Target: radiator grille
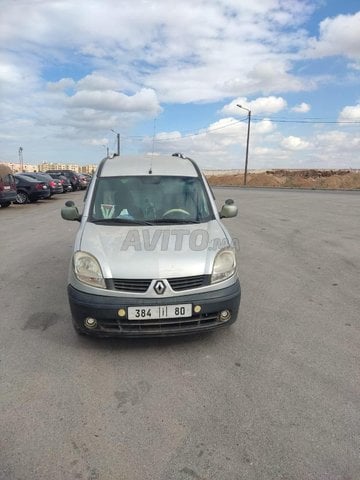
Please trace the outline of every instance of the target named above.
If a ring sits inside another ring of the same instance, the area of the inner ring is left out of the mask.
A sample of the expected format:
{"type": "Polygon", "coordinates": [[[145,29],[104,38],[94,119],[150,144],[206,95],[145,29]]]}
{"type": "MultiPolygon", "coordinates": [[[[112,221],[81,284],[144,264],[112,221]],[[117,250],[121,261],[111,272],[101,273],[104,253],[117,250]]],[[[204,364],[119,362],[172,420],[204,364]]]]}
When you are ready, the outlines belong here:
{"type": "MultiPolygon", "coordinates": [[[[145,293],[150,286],[152,279],[115,279],[107,279],[107,288],[109,289],[137,293],[145,293]]],[[[200,276],[195,276],[172,278],[167,279],[172,289],[177,292],[179,291],[183,291],[202,287],[210,284],[210,275],[198,275],[200,276]]]]}
{"type": "Polygon", "coordinates": [[[118,290],[129,292],[134,292],[143,293],[147,291],[151,283],[152,279],[112,279],[113,289],[118,290]]]}
{"type": "Polygon", "coordinates": [[[198,276],[184,277],[174,278],[168,279],[169,284],[174,291],[179,291],[202,287],[210,283],[210,275],[200,275],[198,276]]]}

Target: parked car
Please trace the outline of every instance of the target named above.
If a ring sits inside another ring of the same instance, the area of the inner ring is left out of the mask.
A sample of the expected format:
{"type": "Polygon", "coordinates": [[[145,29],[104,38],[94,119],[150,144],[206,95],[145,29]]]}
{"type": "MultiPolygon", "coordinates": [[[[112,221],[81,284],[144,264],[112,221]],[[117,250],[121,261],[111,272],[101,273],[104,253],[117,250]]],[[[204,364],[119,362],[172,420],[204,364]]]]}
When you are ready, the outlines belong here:
{"type": "Polygon", "coordinates": [[[116,157],[104,159],[98,167],[95,178],[90,185],[81,216],[73,201],[67,202],[61,213],[64,219],[80,221],[80,225],[76,238],[69,272],[68,295],[75,330],[80,334],[104,336],[157,336],[190,334],[221,328],[236,321],[240,302],[240,284],[237,274],[234,244],[221,219],[233,217],[237,214],[237,208],[232,200],[227,200],[218,213],[212,192],[204,176],[194,161],[178,153],[171,156],[131,156],[122,158],[122,162],[116,157]]]}
{"type": "Polygon", "coordinates": [[[3,208],[8,207],[11,203],[11,202],[15,201],[17,192],[15,178],[10,168],[6,165],[0,163],[0,206],[3,208]]]}
{"type": "Polygon", "coordinates": [[[46,171],[46,173],[50,173],[48,174],[55,173],[60,174],[66,176],[70,182],[73,190],[74,191],[78,190],[80,187],[80,181],[77,173],[71,170],[65,169],[64,170],[58,169],[51,169],[46,171]]]}
{"type": "Polygon", "coordinates": [[[87,188],[89,183],[88,177],[82,174],[79,174],[79,186],[82,190],[87,188]]]}
{"type": "Polygon", "coordinates": [[[63,193],[70,192],[72,191],[72,186],[69,180],[66,176],[59,174],[55,173],[51,173],[49,174],[52,178],[60,180],[61,183],[63,187],[63,193]]]}
{"type": "Polygon", "coordinates": [[[50,189],[50,196],[57,194],[63,193],[63,187],[61,181],[57,179],[52,178],[49,174],[45,173],[29,172],[24,172],[23,175],[25,175],[34,179],[42,181],[48,184],[50,189]]]}
{"type": "Polygon", "coordinates": [[[15,203],[24,204],[30,202],[35,202],[40,199],[44,199],[50,197],[50,188],[45,182],[34,179],[23,174],[15,174],[15,179],[17,191],[15,203]]]}
{"type": "Polygon", "coordinates": [[[86,177],[88,181],[89,184],[92,178],[92,175],[90,174],[81,174],[86,177]]]}

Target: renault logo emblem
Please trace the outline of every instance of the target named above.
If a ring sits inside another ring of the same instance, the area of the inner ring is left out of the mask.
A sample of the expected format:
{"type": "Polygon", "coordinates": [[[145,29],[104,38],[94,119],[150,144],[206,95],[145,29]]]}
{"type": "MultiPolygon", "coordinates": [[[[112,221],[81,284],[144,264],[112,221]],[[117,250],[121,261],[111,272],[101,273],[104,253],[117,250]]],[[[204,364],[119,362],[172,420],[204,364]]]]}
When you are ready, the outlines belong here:
{"type": "Polygon", "coordinates": [[[153,288],[154,288],[155,292],[159,295],[161,295],[165,292],[166,288],[165,284],[161,281],[156,281],[156,282],[153,288]]]}

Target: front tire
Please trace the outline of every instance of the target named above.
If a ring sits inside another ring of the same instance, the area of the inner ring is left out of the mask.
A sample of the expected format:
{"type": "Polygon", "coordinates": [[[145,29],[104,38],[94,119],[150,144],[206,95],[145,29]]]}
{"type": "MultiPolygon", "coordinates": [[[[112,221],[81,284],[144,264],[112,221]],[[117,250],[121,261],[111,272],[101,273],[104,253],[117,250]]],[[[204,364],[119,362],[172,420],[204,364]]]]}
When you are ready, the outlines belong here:
{"type": "Polygon", "coordinates": [[[1,204],[2,209],[3,208],[6,208],[10,206],[11,202],[5,202],[1,204]]]}
{"type": "Polygon", "coordinates": [[[19,204],[25,204],[29,202],[29,197],[27,193],[23,191],[19,191],[16,196],[16,203],[19,204]]]}

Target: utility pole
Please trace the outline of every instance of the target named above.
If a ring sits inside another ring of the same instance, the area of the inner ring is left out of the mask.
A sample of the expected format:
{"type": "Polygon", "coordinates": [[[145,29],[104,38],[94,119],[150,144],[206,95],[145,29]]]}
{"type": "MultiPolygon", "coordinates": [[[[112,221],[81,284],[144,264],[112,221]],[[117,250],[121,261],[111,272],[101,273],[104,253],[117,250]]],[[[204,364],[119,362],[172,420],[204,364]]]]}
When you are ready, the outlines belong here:
{"type": "Polygon", "coordinates": [[[120,156],[120,133],[117,132],[112,129],[111,130],[112,132],[116,134],[117,138],[117,155],[120,156]]]}
{"type": "Polygon", "coordinates": [[[247,135],[246,154],[245,162],[244,181],[244,186],[246,186],[247,182],[247,176],[248,162],[249,144],[250,132],[251,114],[251,110],[248,109],[238,104],[237,105],[238,107],[248,112],[248,122],[247,135]]]}
{"type": "Polygon", "coordinates": [[[23,149],[20,145],[18,153],[19,157],[19,160],[21,174],[23,171],[23,149]]]}

